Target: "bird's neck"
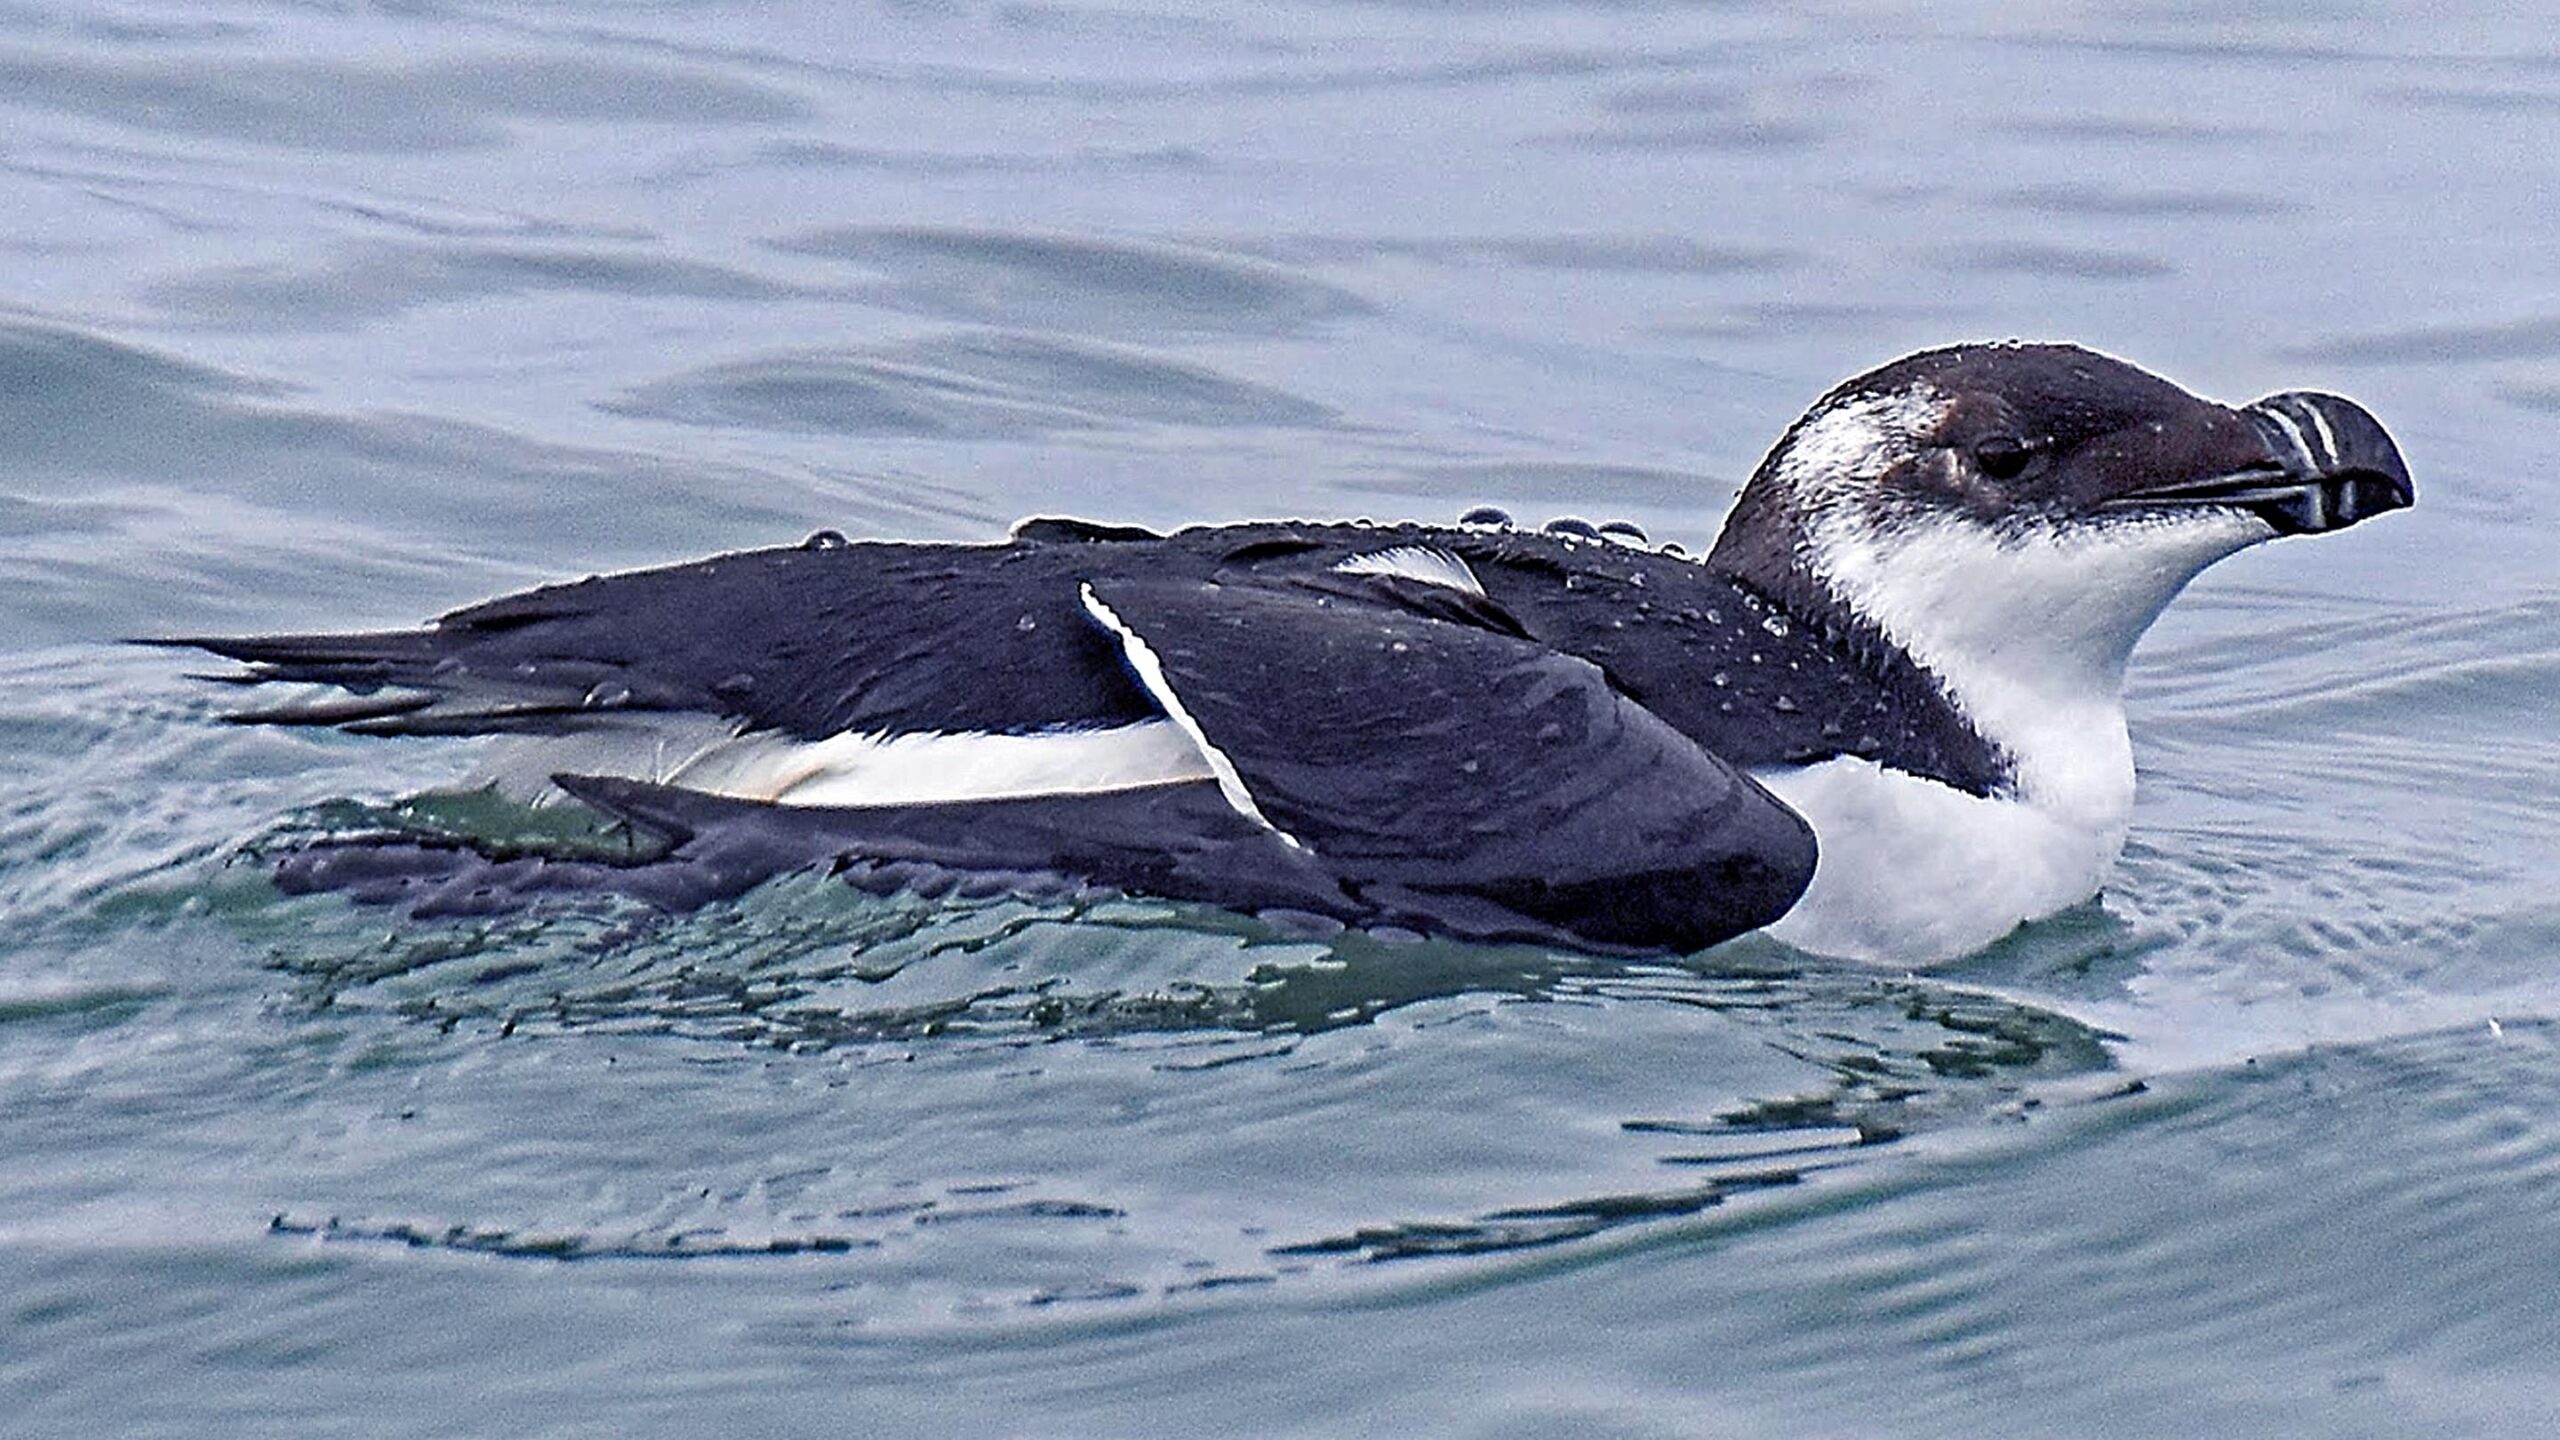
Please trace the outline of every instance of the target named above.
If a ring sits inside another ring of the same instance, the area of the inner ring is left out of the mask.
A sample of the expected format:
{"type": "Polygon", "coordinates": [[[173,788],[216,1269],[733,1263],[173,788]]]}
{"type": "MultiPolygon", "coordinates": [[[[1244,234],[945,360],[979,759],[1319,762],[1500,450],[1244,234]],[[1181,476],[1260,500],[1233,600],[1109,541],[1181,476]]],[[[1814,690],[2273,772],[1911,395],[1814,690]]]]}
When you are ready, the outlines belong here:
{"type": "Polygon", "coordinates": [[[2012,761],[2017,798],[2087,822],[2117,823],[2130,810],[2133,772],[2122,697],[2125,668],[2136,642],[2185,584],[2206,566],[2257,537],[2244,522],[1999,532],[1954,519],[1908,524],[1884,532],[1815,527],[1806,538],[1797,569],[1823,596],[1872,626],[1932,677],[1949,703],[2012,761]]]}

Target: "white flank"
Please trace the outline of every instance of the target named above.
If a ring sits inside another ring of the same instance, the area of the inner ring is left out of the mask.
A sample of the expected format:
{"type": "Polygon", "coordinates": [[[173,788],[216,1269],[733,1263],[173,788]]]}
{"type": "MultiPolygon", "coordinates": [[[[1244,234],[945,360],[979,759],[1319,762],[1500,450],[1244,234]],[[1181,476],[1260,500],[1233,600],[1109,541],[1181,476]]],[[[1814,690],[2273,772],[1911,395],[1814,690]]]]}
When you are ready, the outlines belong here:
{"type": "Polygon", "coordinates": [[[632,715],[573,735],[507,738],[494,745],[470,783],[496,785],[502,794],[539,803],[560,798],[547,776],[561,772],[615,776],[788,806],[841,807],[911,805],[1114,791],[1214,779],[1191,740],[1168,721],[1149,721],[1120,727],[1013,734],[919,732],[893,735],[845,733],[809,742],[767,732],[738,733],[733,723],[708,717],[632,715]]]}
{"type": "Polygon", "coordinates": [[[854,807],[950,803],[1061,794],[1100,793],[1213,778],[1194,746],[1171,723],[1154,721],[1113,728],[1021,734],[955,733],[841,734],[816,741],[796,741],[768,734],[747,735],[705,750],[663,776],[664,782],[735,797],[805,807],[854,807]]]}
{"type": "Polygon", "coordinates": [[[1343,574],[1392,576],[1482,597],[1486,594],[1478,577],[1462,558],[1443,550],[1420,546],[1403,546],[1353,555],[1336,564],[1332,569],[1343,574]]]}
{"type": "Polygon", "coordinates": [[[1086,611],[1121,640],[1124,653],[1145,688],[1195,748],[1228,804],[1243,816],[1264,827],[1292,848],[1305,848],[1298,839],[1272,822],[1260,809],[1230,758],[1212,743],[1171,686],[1160,659],[1150,646],[1096,595],[1090,584],[1080,585],[1080,596],[1086,611]]]}
{"type": "Polygon", "coordinates": [[[707,715],[622,711],[599,715],[592,727],[558,735],[513,735],[493,737],[484,746],[465,788],[493,787],[508,799],[539,806],[566,798],[548,779],[554,773],[599,775],[659,782],[688,765],[698,756],[736,742],[735,723],[707,715]]]}

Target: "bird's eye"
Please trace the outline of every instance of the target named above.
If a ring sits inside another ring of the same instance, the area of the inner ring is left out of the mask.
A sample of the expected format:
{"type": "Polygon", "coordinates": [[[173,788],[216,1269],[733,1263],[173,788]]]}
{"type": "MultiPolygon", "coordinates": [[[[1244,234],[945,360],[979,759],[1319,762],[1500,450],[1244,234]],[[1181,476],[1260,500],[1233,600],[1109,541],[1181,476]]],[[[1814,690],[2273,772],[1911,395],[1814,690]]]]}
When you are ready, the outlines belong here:
{"type": "Polygon", "coordinates": [[[2036,456],[2036,447],[2016,437],[2000,435],[1986,438],[1974,444],[1972,453],[1975,464],[1986,475],[1995,480],[2015,479],[2026,471],[2036,456]]]}

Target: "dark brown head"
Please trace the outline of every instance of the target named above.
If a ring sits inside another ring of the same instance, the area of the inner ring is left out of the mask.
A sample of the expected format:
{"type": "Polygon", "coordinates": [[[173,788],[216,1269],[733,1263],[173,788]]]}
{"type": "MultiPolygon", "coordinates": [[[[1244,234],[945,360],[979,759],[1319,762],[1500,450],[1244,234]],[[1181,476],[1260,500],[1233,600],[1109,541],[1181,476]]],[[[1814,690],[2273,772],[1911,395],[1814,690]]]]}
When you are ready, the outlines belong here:
{"type": "Polygon", "coordinates": [[[1707,561],[1815,620],[1883,634],[1960,691],[2111,688],[2133,643],[2185,583],[2213,561],[2266,538],[2339,529],[2412,502],[2408,471],[2389,437],[2365,410],[2335,395],[2288,391],[2236,409],[2204,400],[2127,363],[2070,345],[2002,343],[1961,345],[1911,355],[1835,387],[1786,432],[1747,485],[1707,561]]]}
{"type": "Polygon", "coordinates": [[[2213,512],[2251,517],[2265,526],[2262,538],[2335,529],[2412,502],[2409,473],[2388,436],[2366,411],[2339,396],[2292,391],[2237,409],[2204,400],[2129,364],[2073,345],[2002,343],[1953,346],[1908,356],[1835,387],[1787,431],[1746,486],[1710,560],[1719,568],[1754,576],[1793,569],[1809,536],[1830,526],[1872,531],[1956,519],[2002,536],[2213,512]]]}

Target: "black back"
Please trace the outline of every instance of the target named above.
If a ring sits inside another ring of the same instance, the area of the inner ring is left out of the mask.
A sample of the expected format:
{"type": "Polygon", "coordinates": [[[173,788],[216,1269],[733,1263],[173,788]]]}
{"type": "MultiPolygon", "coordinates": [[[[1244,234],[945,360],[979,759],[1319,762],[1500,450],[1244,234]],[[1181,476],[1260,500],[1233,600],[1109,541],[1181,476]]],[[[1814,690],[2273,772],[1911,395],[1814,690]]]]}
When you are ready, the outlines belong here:
{"type": "MultiPolygon", "coordinates": [[[[1038,520],[999,546],[816,542],[547,587],[451,612],[426,631],[194,641],[279,678],[403,692],[377,709],[252,712],[251,719],[344,723],[375,734],[557,730],[618,710],[700,711],[805,739],[852,732],[977,731],[1005,733],[1132,723],[1161,713],[1080,602],[1079,587],[1147,580],[1294,585],[1328,603],[1423,609],[1450,623],[1510,633],[1598,665],[1616,689],[1725,762],[1744,769],[1856,755],[1982,795],[2007,779],[2007,763],[1946,704],[1930,677],[1889,646],[1786,608],[1748,583],[1685,558],[1603,540],[1508,530],[1281,522],[1196,528],[1170,534],[1038,520]],[[1345,558],[1412,545],[1460,557],[1484,586],[1483,600],[1407,580],[1336,574],[1345,558]]],[[[1287,622],[1284,611],[1258,619],[1256,634],[1287,622]]],[[[1270,697],[1270,704],[1316,703],[1302,695],[1270,697]]]]}

